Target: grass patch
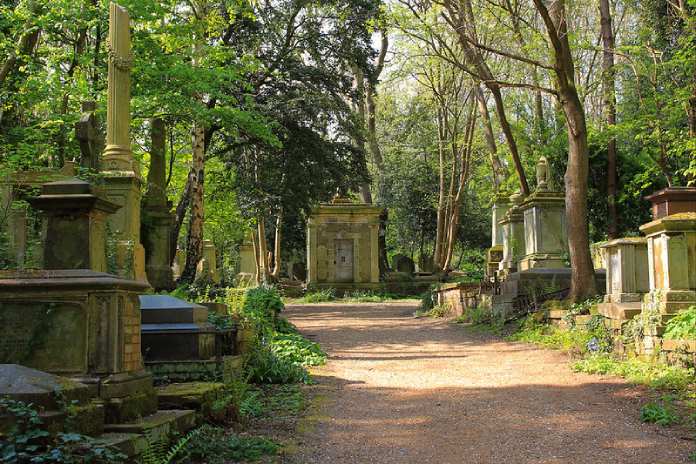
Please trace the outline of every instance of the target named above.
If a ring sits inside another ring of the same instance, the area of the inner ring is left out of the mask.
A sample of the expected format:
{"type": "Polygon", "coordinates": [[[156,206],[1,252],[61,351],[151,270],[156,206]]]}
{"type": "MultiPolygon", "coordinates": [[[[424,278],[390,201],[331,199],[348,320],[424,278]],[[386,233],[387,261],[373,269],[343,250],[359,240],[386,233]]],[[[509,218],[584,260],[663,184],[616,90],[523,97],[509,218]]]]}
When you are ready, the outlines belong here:
{"type": "Polygon", "coordinates": [[[667,397],[660,400],[647,403],[641,409],[641,421],[648,423],[653,423],[664,426],[669,426],[680,422],[680,418],[676,411],[671,397],[667,397]]]}
{"type": "Polygon", "coordinates": [[[363,303],[378,303],[382,302],[414,298],[409,296],[384,292],[377,292],[369,290],[360,290],[348,291],[342,296],[338,296],[336,289],[328,288],[309,292],[302,297],[289,299],[287,301],[294,304],[310,304],[330,302],[363,303]]]}
{"type": "Polygon", "coordinates": [[[696,382],[696,373],[694,369],[671,365],[656,361],[636,359],[619,360],[608,354],[597,354],[576,362],[572,368],[577,372],[583,372],[592,374],[615,375],[624,378],[631,383],[645,385],[657,390],[682,392],[686,393],[696,382]]]}

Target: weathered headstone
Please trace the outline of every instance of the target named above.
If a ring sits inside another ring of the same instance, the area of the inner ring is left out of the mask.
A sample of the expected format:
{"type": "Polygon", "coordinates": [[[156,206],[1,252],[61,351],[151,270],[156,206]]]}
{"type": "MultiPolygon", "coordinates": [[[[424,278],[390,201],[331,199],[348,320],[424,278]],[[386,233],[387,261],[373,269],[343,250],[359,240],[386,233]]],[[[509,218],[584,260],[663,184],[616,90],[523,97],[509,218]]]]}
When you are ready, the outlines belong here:
{"type": "Polygon", "coordinates": [[[306,278],[307,273],[305,264],[301,262],[292,263],[291,269],[291,273],[290,277],[295,280],[304,281],[306,278]]]}
{"type": "Polygon", "coordinates": [[[520,207],[524,217],[525,255],[519,262],[519,270],[525,270],[539,268],[563,268],[568,267],[566,260],[567,250],[567,238],[565,214],[565,198],[563,192],[549,191],[549,176],[548,163],[543,156],[537,164],[537,189],[528,197],[524,200],[520,207]]]}
{"type": "Polygon", "coordinates": [[[81,151],[80,166],[84,168],[99,171],[100,167],[99,157],[104,149],[104,140],[100,132],[99,124],[95,114],[96,107],[96,103],[92,101],[88,101],[82,103],[82,114],[79,121],[75,125],[75,129],[76,137],[79,142],[81,151]]]}
{"type": "Polygon", "coordinates": [[[107,127],[106,147],[101,161],[106,184],[106,193],[109,200],[123,206],[120,210],[109,218],[109,229],[116,239],[116,265],[120,276],[148,282],[145,271],[145,253],[140,238],[141,179],[138,164],[132,155],[129,132],[130,122],[130,71],[132,63],[128,12],[117,4],[111,2],[108,44],[109,59],[108,74],[107,127]]]}
{"type": "Polygon", "coordinates": [[[171,263],[171,230],[174,219],[167,200],[166,191],[165,129],[162,119],[157,118],[151,121],[151,138],[150,167],[147,180],[147,192],[143,203],[141,227],[142,240],[145,250],[147,279],[155,290],[167,290],[174,287],[171,263]]]}
{"type": "Polygon", "coordinates": [[[217,284],[221,283],[221,276],[217,266],[217,262],[216,249],[214,243],[210,240],[203,240],[203,255],[197,266],[196,275],[196,280],[202,279],[211,281],[217,284]]]}
{"type": "Polygon", "coordinates": [[[392,262],[392,269],[397,272],[408,274],[412,274],[415,273],[415,266],[414,262],[410,258],[406,256],[401,254],[393,255],[392,262]]]}

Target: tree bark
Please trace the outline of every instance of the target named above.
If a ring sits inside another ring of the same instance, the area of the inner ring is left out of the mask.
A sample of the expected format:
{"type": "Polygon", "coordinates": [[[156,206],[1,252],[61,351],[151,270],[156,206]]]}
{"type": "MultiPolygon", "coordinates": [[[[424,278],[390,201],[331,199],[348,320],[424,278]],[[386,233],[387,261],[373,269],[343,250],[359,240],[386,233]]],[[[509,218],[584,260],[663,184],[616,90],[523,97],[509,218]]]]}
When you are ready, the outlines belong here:
{"type": "Polygon", "coordinates": [[[507,176],[506,171],[498,155],[497,145],[492,127],[490,116],[485,96],[481,88],[480,84],[476,84],[473,89],[478,105],[479,114],[481,117],[484,134],[489,153],[489,155],[492,171],[492,177],[495,191],[499,192],[501,186],[507,176]]]}
{"type": "MultiPolygon", "coordinates": [[[[603,89],[604,109],[608,129],[612,130],[616,123],[616,103],[614,57],[615,42],[613,33],[611,12],[609,0],[600,0],[599,5],[601,21],[601,32],[603,44],[603,89]]],[[[613,136],[608,140],[607,151],[607,197],[608,219],[607,235],[610,240],[618,237],[618,215],[616,202],[617,196],[617,151],[616,140],[613,136]]]]}
{"type": "Polygon", "coordinates": [[[191,169],[189,174],[191,186],[190,220],[188,234],[186,264],[180,279],[183,282],[190,283],[194,281],[197,267],[202,255],[202,250],[204,215],[204,166],[205,144],[205,128],[200,124],[196,123],[193,128],[192,135],[192,162],[191,169]]]}
{"type": "Polygon", "coordinates": [[[565,195],[568,241],[571,266],[571,286],[569,299],[574,302],[596,295],[596,287],[593,264],[591,259],[589,246],[587,198],[588,190],[589,153],[585,112],[575,86],[574,64],[569,42],[564,0],[553,0],[550,9],[546,8],[544,0],[533,0],[537,10],[544,21],[552,47],[554,62],[554,71],[559,100],[564,113],[569,142],[568,162],[564,180],[566,189],[565,195]]]}
{"type": "Polygon", "coordinates": [[[265,228],[265,218],[260,215],[257,219],[258,251],[258,262],[259,266],[258,279],[261,284],[269,284],[268,261],[268,256],[265,228]]]}
{"type": "Polygon", "coordinates": [[[280,276],[282,259],[281,258],[282,225],[283,219],[283,213],[281,208],[277,215],[276,220],[275,231],[274,244],[273,259],[274,261],[273,270],[271,273],[272,278],[276,281],[278,280],[280,276]]]}
{"type": "MultiPolygon", "coordinates": [[[[170,249],[171,264],[173,265],[175,259],[178,246],[178,240],[185,216],[190,204],[191,197],[192,176],[190,172],[175,211],[175,216],[171,231],[171,251],[170,249]]],[[[172,152],[169,156],[173,156],[172,152]]]]}
{"type": "Polygon", "coordinates": [[[442,271],[442,263],[441,259],[445,229],[444,223],[445,219],[445,169],[444,165],[445,163],[444,154],[445,150],[444,145],[445,141],[444,126],[444,118],[442,114],[442,109],[438,107],[437,114],[438,146],[439,166],[439,194],[437,212],[437,221],[435,249],[433,258],[435,266],[442,271]]]}

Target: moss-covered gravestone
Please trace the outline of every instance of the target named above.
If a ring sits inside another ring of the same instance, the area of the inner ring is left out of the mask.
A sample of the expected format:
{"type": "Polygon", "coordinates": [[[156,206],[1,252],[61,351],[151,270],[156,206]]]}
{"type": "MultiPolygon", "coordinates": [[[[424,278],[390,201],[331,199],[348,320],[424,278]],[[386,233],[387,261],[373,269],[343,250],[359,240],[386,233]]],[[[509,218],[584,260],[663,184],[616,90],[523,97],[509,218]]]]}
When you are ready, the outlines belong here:
{"type": "Polygon", "coordinates": [[[142,239],[145,251],[146,270],[148,281],[155,290],[171,290],[174,286],[172,269],[171,265],[172,261],[171,230],[174,218],[166,196],[165,130],[162,119],[153,119],[151,123],[152,138],[152,145],[150,155],[150,167],[147,180],[148,189],[143,204],[141,219],[141,225],[142,239]]]}
{"type": "Polygon", "coordinates": [[[525,252],[524,217],[520,207],[522,200],[521,194],[517,193],[510,196],[510,206],[504,217],[500,219],[499,224],[502,229],[503,243],[503,256],[498,269],[499,276],[503,279],[513,272],[517,270],[519,261],[525,252]]]}

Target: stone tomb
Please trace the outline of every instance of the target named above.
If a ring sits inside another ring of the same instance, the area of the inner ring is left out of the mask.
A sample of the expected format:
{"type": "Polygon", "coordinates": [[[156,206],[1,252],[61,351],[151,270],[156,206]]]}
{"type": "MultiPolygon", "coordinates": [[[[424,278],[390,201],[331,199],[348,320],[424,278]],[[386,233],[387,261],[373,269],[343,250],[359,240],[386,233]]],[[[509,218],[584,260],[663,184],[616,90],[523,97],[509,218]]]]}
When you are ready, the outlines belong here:
{"type": "Polygon", "coordinates": [[[506,278],[510,273],[517,271],[519,261],[525,252],[524,217],[520,209],[522,198],[521,194],[517,193],[510,196],[510,207],[503,218],[499,220],[499,224],[502,228],[503,244],[503,256],[499,266],[499,277],[502,279],[506,278]]]}
{"type": "Polygon", "coordinates": [[[601,250],[607,264],[606,271],[606,291],[603,303],[598,304],[598,312],[610,321],[609,327],[617,338],[615,339],[616,347],[620,352],[623,348],[623,340],[618,336],[622,334],[623,325],[641,313],[641,302],[644,296],[649,290],[649,281],[647,239],[639,237],[612,240],[601,245],[601,250]]]}
{"type": "Polygon", "coordinates": [[[365,204],[356,204],[351,201],[337,196],[331,203],[322,204],[314,209],[308,221],[307,242],[308,288],[335,288],[339,289],[376,288],[380,287],[379,260],[379,233],[381,208],[365,204]]]}
{"type": "Polygon", "coordinates": [[[141,295],[140,300],[142,340],[142,354],[147,364],[166,361],[210,360],[216,356],[216,328],[208,322],[208,308],[204,306],[182,300],[166,295],[141,295]]]}
{"type": "Polygon", "coordinates": [[[520,207],[524,218],[525,254],[519,262],[519,270],[525,270],[540,268],[566,268],[567,240],[565,209],[565,198],[563,192],[549,190],[548,180],[549,176],[547,160],[542,157],[537,165],[537,189],[523,201],[520,207]]]}
{"type": "Polygon", "coordinates": [[[221,283],[221,276],[217,266],[217,256],[215,244],[210,240],[203,240],[202,247],[202,258],[198,263],[196,271],[196,280],[202,279],[211,281],[216,284],[221,283]]]}

